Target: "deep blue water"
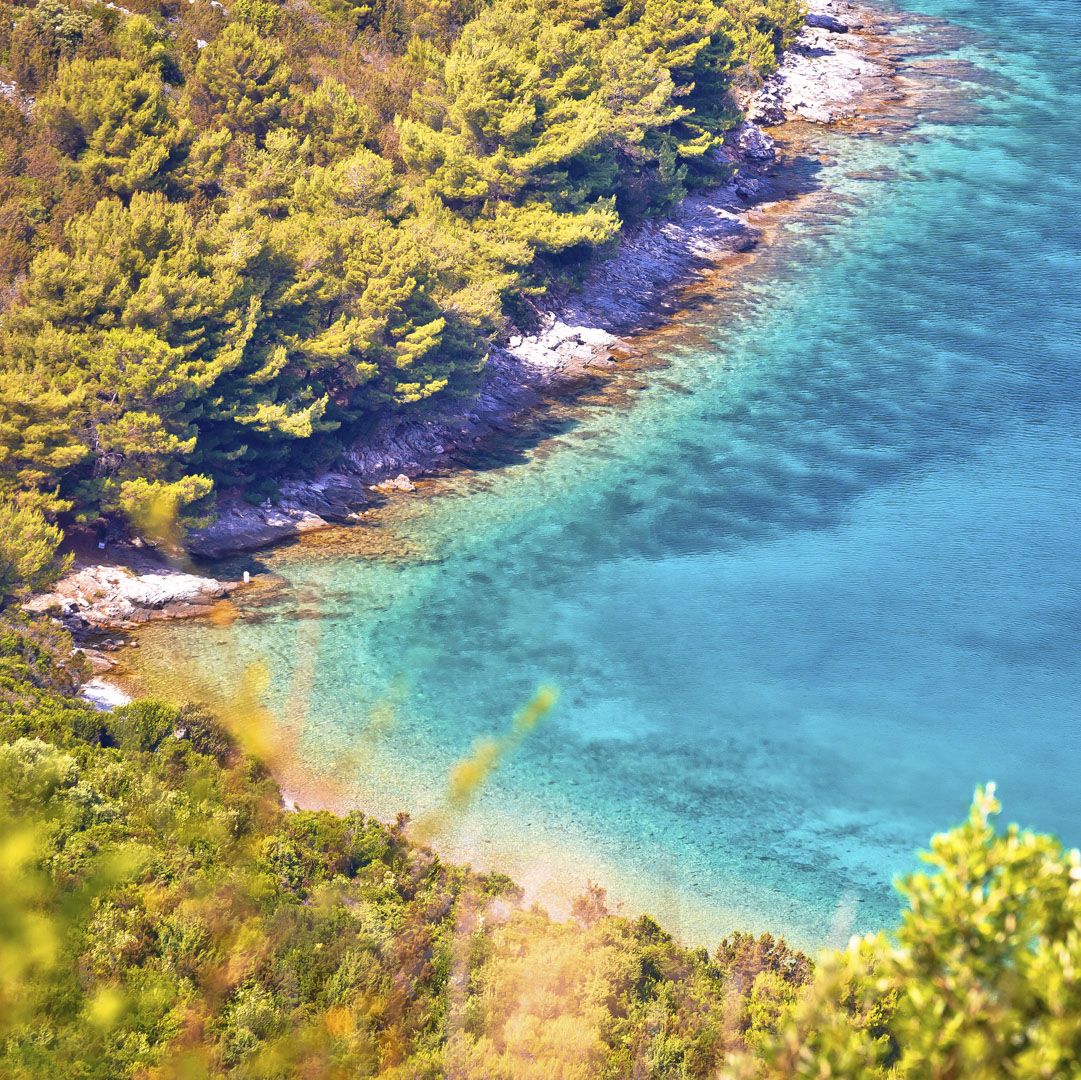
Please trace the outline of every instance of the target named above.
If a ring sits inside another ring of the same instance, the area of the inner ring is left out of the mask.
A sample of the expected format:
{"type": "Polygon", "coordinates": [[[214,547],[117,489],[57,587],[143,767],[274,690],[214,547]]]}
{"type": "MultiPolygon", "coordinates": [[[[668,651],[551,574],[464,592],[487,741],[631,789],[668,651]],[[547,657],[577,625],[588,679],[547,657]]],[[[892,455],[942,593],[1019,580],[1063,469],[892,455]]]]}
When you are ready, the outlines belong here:
{"type": "Polygon", "coordinates": [[[961,96],[978,109],[952,122],[932,109],[903,140],[831,138],[833,158],[820,177],[839,200],[791,223],[760,271],[657,344],[668,364],[625,409],[598,408],[527,460],[459,482],[450,495],[411,504],[390,525],[420,552],[417,558],[375,562],[327,545],[286,555],[274,565],[290,588],[227,631],[196,624],[159,627],[144,636],[140,666],[152,674],[183,651],[201,679],[229,679],[252,657],[265,657],[277,679],[272,701],[281,709],[291,672],[317,664],[299,746],[311,776],[333,772],[363,805],[420,812],[440,804],[448,770],[478,739],[502,732],[515,708],[543,681],[561,688],[559,708],[495,775],[468,815],[435,842],[515,872],[545,899],[595,876],[633,911],[645,907],[687,935],[713,937],[734,925],[778,929],[811,944],[896,921],[893,881],[933,832],[961,819],[976,783],[997,780],[1008,818],[1081,842],[1081,368],[1081,6],[1074,0],[913,0],[917,9],[968,29],[956,56],[975,66],[961,96]]]}

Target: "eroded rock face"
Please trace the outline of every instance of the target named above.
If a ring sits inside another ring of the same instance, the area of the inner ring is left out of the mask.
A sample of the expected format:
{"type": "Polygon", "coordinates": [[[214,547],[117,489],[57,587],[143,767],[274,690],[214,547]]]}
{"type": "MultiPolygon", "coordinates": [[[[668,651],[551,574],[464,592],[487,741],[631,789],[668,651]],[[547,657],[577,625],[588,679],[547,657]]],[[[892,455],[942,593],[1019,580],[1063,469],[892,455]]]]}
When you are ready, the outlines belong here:
{"type": "Polygon", "coordinates": [[[117,628],[130,629],[153,618],[172,618],[206,613],[215,601],[237,587],[237,583],[168,570],[141,574],[116,566],[89,566],[67,575],[56,584],[51,592],[35,596],[23,606],[28,612],[52,614],[76,633],[117,628]]]}

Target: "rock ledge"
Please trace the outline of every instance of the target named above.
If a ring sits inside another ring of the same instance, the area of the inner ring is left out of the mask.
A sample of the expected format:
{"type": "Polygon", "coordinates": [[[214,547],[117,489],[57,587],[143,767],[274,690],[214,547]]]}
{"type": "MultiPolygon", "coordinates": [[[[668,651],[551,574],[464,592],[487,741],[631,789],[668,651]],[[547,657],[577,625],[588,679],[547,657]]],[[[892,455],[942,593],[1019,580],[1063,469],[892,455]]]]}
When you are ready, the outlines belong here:
{"type": "Polygon", "coordinates": [[[237,583],[167,569],[157,572],[138,574],[123,567],[98,565],[76,570],[62,578],[49,593],[37,595],[24,605],[24,610],[34,613],[47,613],[59,619],[68,629],[81,636],[89,632],[132,628],[151,619],[183,617],[207,613],[216,601],[238,587],[237,583]]]}

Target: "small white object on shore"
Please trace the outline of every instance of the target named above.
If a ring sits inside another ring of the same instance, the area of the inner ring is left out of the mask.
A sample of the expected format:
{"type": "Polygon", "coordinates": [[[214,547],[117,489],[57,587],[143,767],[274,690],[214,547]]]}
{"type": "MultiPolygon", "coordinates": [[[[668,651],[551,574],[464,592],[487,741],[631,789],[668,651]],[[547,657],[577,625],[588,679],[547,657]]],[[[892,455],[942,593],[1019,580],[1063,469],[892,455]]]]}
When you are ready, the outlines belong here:
{"type": "Polygon", "coordinates": [[[97,676],[82,685],[78,695],[100,711],[110,711],[117,707],[130,703],[133,699],[119,687],[112,683],[97,676]]]}
{"type": "Polygon", "coordinates": [[[243,573],[243,584],[249,584],[251,579],[249,571],[245,570],[243,573]]]}

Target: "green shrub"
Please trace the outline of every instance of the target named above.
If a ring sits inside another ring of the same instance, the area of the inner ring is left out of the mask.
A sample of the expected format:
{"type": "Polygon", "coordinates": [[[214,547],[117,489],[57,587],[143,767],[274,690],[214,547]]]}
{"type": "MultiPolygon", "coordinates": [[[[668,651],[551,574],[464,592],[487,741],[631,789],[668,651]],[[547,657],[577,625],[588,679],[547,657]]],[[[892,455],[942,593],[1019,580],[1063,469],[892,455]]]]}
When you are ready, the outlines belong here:
{"type": "Polygon", "coordinates": [[[143,751],[154,751],[166,739],[172,737],[181,724],[181,713],[177,707],[161,701],[143,700],[121,706],[109,713],[106,725],[106,737],[110,743],[126,750],[143,751]]]}

